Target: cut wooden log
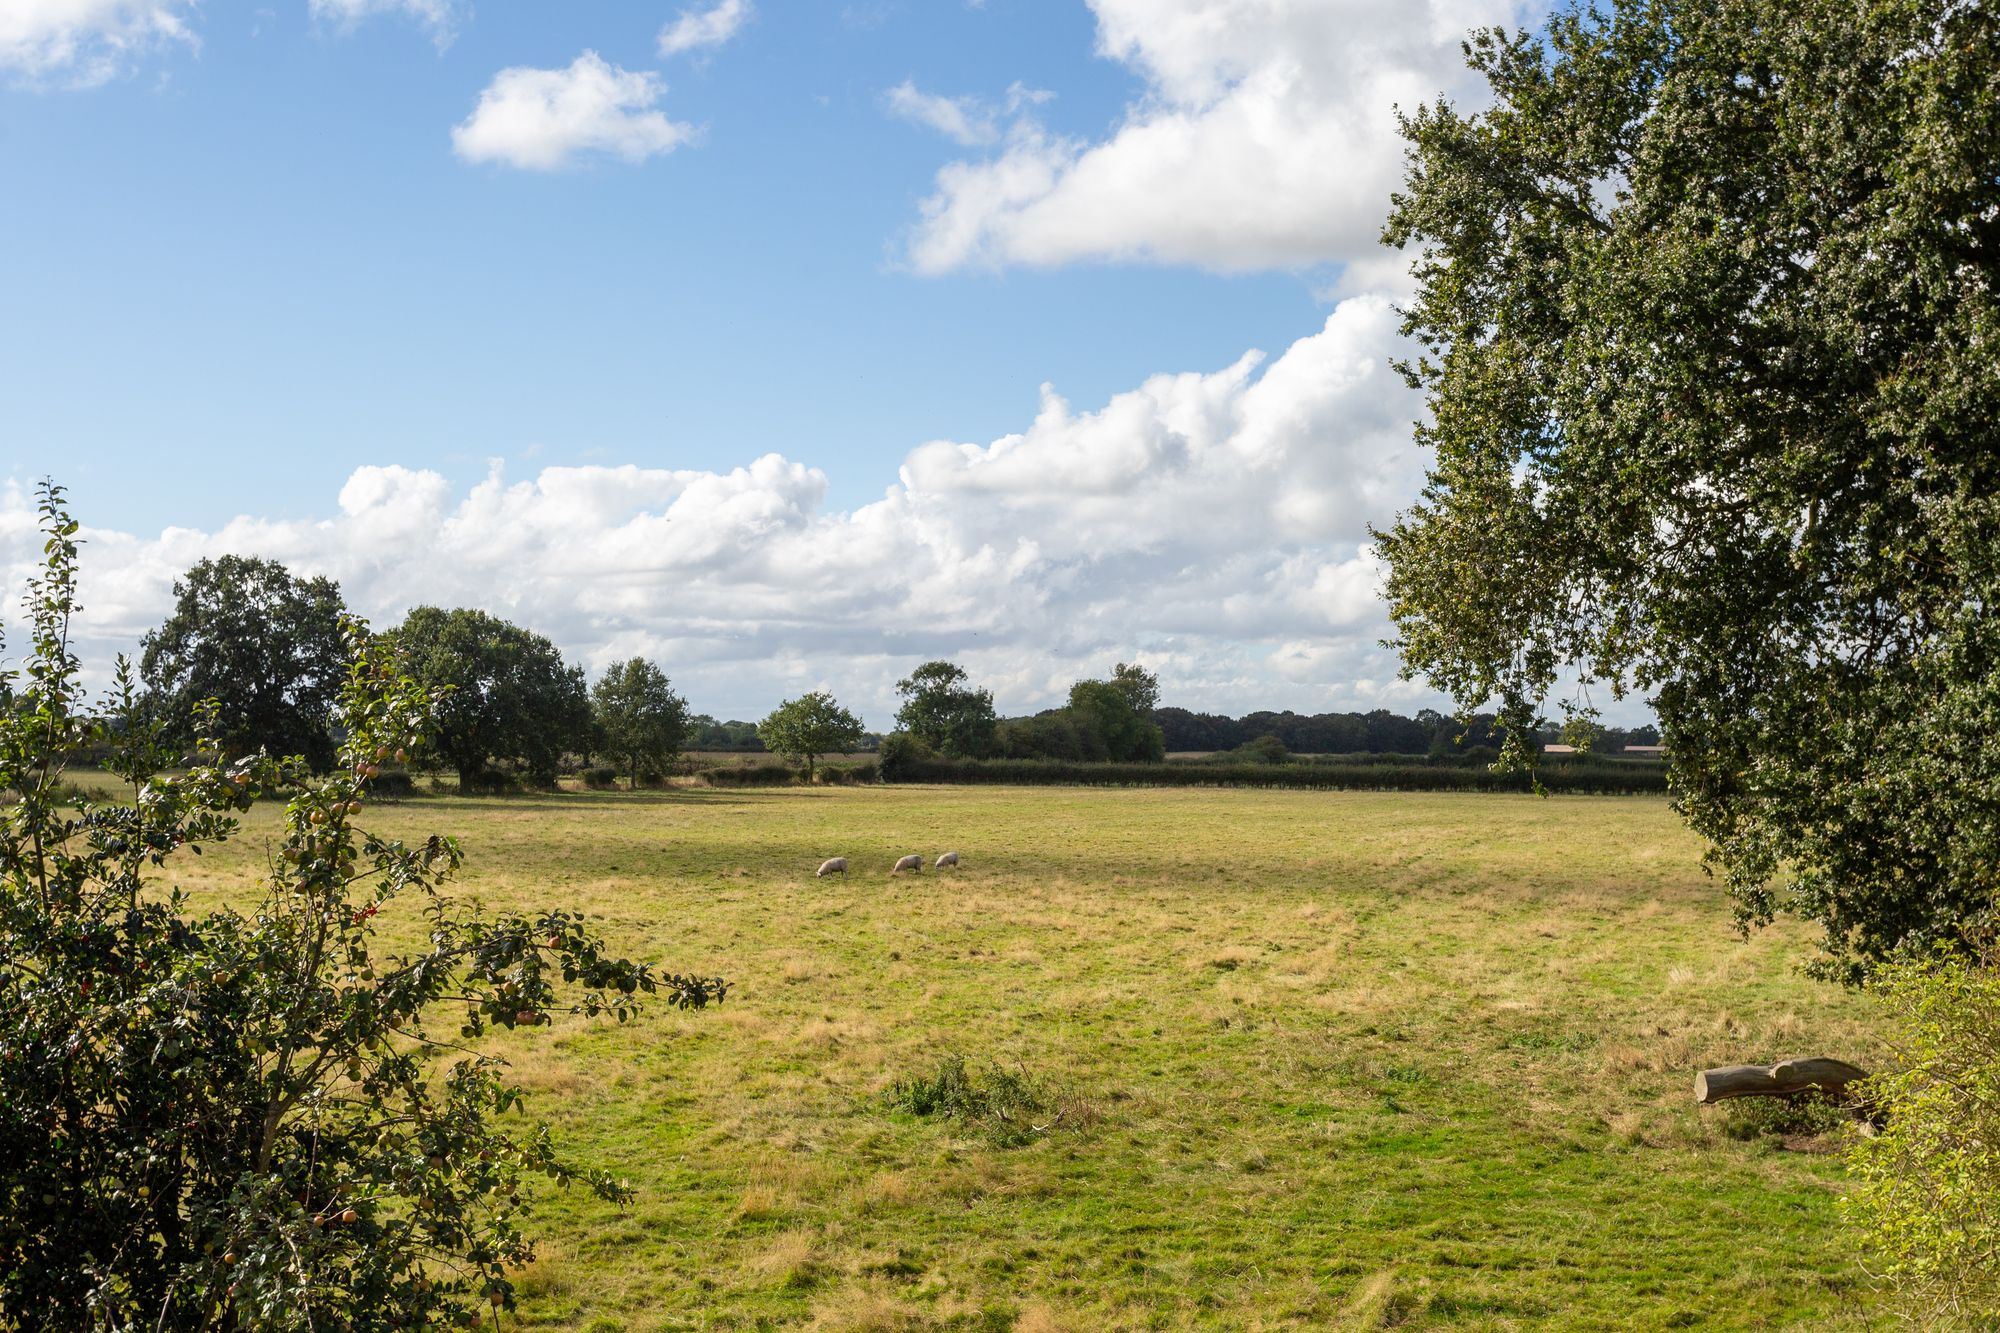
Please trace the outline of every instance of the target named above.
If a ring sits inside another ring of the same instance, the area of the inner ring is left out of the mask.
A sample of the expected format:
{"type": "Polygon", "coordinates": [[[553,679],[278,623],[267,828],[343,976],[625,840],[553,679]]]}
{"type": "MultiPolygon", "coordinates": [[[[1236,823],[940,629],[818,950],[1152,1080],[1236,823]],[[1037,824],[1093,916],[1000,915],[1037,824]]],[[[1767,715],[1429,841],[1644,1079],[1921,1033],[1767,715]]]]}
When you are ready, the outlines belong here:
{"type": "Polygon", "coordinates": [[[1706,1105],[1733,1098],[1753,1096],[1791,1096],[1812,1090],[1837,1099],[1844,1097],[1848,1084],[1868,1077],[1866,1071],[1837,1059],[1814,1057],[1782,1061],[1768,1066],[1743,1065],[1706,1070],[1697,1075],[1696,1090],[1699,1104],[1706,1105]]]}

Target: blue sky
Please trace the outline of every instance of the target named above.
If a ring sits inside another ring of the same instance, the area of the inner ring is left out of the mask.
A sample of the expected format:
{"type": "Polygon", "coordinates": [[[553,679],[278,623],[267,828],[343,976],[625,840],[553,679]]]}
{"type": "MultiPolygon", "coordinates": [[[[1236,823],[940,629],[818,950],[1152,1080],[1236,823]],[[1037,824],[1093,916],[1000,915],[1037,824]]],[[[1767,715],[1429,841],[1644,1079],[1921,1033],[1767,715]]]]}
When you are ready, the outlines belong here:
{"type": "Polygon", "coordinates": [[[0,172],[23,207],[0,212],[8,317],[0,328],[10,473],[31,476],[55,457],[91,520],[131,527],[218,523],[237,513],[315,514],[356,463],[398,462],[475,480],[491,455],[724,469],[771,449],[830,469],[836,503],[874,499],[910,445],[936,437],[988,439],[1018,424],[1045,379],[1084,402],[1100,400],[1157,369],[1211,369],[1253,346],[1282,345],[1324,315],[1295,275],[1111,266],[918,277],[899,264],[896,248],[948,145],[884,110],[884,91],[907,79],[997,98],[1015,80],[1063,90],[1045,106],[1050,121],[1088,133],[1115,118],[1137,83],[1121,65],[1093,58],[1091,13],[1081,5],[992,1],[982,10],[947,4],[773,6],[722,48],[666,62],[654,58],[665,5],[484,5],[441,51],[420,27],[387,14],[344,28],[295,4],[207,6],[199,16],[200,49],[169,48],[130,75],[83,94],[12,89],[0,104],[0,172]],[[662,70],[667,114],[702,127],[699,142],[642,165],[588,160],[549,174],[458,161],[449,136],[498,67],[566,65],[584,48],[622,66],[662,70]],[[216,466],[192,473],[178,465],[190,453],[216,466]]]}
{"type": "Polygon", "coordinates": [[[427,599],[482,604],[541,629],[594,668],[635,651],[656,657],[709,712],[751,714],[802,688],[831,687],[885,722],[889,682],[924,655],[959,656],[1015,710],[1044,705],[1071,679],[1137,657],[1160,670],[1169,701],[1211,708],[1418,706],[1432,697],[1394,679],[1365,531],[1411,499],[1420,473],[1406,427],[1420,408],[1388,371],[1401,266],[1372,240],[1400,161],[1388,108],[1442,91],[1472,97],[1455,48],[1467,26],[1523,15],[1503,0],[1173,0],[463,4],[445,0],[0,0],[0,423],[0,461],[17,484],[55,472],[94,529],[95,638],[121,646],[164,613],[173,575],[204,554],[250,548],[341,579],[353,602],[380,620],[427,599]]]}

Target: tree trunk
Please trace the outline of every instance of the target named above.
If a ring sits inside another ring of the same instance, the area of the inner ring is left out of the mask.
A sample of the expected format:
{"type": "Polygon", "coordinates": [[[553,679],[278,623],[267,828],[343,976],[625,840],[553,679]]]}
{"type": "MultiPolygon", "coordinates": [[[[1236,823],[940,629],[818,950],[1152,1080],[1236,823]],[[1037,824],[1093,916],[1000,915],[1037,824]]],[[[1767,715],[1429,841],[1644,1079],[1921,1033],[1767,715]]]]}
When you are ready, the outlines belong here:
{"type": "Polygon", "coordinates": [[[1866,1071],[1836,1059],[1816,1057],[1789,1060],[1766,1066],[1733,1066],[1707,1070],[1697,1074],[1696,1089],[1699,1104],[1708,1105],[1727,1099],[1750,1096],[1791,1096],[1815,1090],[1835,1099],[1843,1098],[1848,1084],[1867,1077],[1866,1071]]]}

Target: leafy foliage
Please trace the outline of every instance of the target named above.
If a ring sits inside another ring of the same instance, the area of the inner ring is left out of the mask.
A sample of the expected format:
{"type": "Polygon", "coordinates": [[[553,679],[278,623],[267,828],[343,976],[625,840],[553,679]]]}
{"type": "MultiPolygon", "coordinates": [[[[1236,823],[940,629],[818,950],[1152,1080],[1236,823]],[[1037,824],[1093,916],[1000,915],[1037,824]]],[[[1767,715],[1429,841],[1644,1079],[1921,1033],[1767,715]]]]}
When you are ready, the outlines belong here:
{"type": "Polygon", "coordinates": [[[1420,290],[1405,323],[1422,350],[1404,371],[1430,398],[1420,442],[1436,454],[1422,500],[1380,538],[1405,662],[1469,708],[1498,698],[1511,759],[1529,760],[1528,737],[1566,671],[1585,684],[1563,707],[1588,717],[1591,685],[1653,694],[1682,810],[1711,846],[1747,926],[1792,911],[1825,927],[1823,971],[1848,978],[1901,944],[1949,941],[1990,907],[2000,875],[2000,629],[1993,612],[2000,589],[2000,303],[2000,10],[1951,0],[1810,0],[1796,5],[1623,0],[1557,14],[1543,36],[1478,33],[1467,49],[1495,95],[1492,109],[1467,116],[1440,102],[1405,118],[1413,162],[1385,238],[1416,249],[1420,290]]]}
{"type": "Polygon", "coordinates": [[[138,800],[70,809],[59,800],[63,755],[127,737],[84,708],[68,634],[76,599],[77,527],[55,486],[43,489],[46,564],[28,595],[31,641],[12,710],[0,715],[0,782],[20,795],[0,826],[0,1169],[0,1325],[129,1330],[445,1328],[513,1304],[509,1270],[531,1256],[522,1189],[537,1174],[621,1199],[617,1181],[570,1165],[540,1126],[514,1131],[501,1119],[521,1098],[477,1040],[494,1029],[546,1024],[553,1012],[629,1017],[646,994],[695,1008],[723,998],[720,980],[666,975],[615,956],[569,911],[484,917],[443,894],[462,857],[449,837],[408,845],[366,832],[364,809],[378,764],[421,739],[435,696],[395,671],[391,652],[356,625],[335,715],[344,738],[331,776],[316,780],[302,761],[253,754],[228,763],[211,735],[185,776],[144,775],[141,750],[123,750],[138,800]],[[283,827],[257,912],[197,911],[178,890],[155,883],[175,858],[233,837],[239,814],[258,798],[285,800],[283,827]],[[399,910],[422,916],[421,942],[408,951],[384,952],[375,938],[380,919],[399,910]]]}
{"type": "Polygon", "coordinates": [[[1885,1275],[1913,1302],[1921,1327],[1988,1327],[2000,1304],[2000,973],[1989,960],[1933,955],[1879,969],[1873,980],[1899,1019],[1902,1043],[1895,1068],[1863,1085],[1883,1128],[1875,1137],[1857,1139],[1849,1157],[1856,1184],[1842,1203],[1850,1219],[1860,1225],[1885,1275]]]}
{"type": "Polygon", "coordinates": [[[817,757],[851,751],[860,745],[864,735],[863,725],[859,718],[842,707],[827,692],[811,692],[793,700],[785,701],[758,725],[758,734],[768,748],[794,762],[803,761],[811,777],[817,757]]]}
{"type": "Polygon", "coordinates": [[[688,731],[687,701],[673,691],[666,675],[649,661],[636,657],[611,667],[592,688],[591,699],[600,750],[623,761],[635,788],[643,776],[660,777],[681,750],[688,731]]]}
{"type": "Polygon", "coordinates": [[[991,691],[971,688],[966,670],[948,661],[930,661],[918,667],[895,686],[904,701],[896,715],[898,726],[929,748],[950,758],[981,758],[994,752],[997,742],[997,722],[991,691]]]}
{"type": "Polygon", "coordinates": [[[1128,683],[1116,679],[1111,681],[1081,680],[1071,687],[1068,710],[1080,728],[1111,761],[1156,762],[1165,758],[1164,733],[1134,702],[1145,697],[1128,683]]]}
{"type": "Polygon", "coordinates": [[[164,623],[145,637],[140,670],[145,684],[158,697],[149,704],[154,716],[169,722],[164,735],[186,746],[194,737],[185,729],[201,701],[213,699],[219,704],[214,733],[228,755],[238,756],[261,747],[274,754],[301,754],[317,773],[333,763],[332,712],[347,660],[341,622],[345,612],[338,585],[329,578],[298,579],[278,561],[227,555],[198,562],[174,586],[177,607],[164,623]]]}
{"type": "Polygon", "coordinates": [[[588,749],[592,718],[582,669],[565,664],[557,647],[545,637],[478,610],[417,607],[392,634],[402,669],[429,688],[448,690],[436,707],[435,747],[458,770],[462,791],[481,788],[491,762],[519,763],[534,783],[552,785],[565,752],[588,749]]]}
{"type": "Polygon", "coordinates": [[[1139,665],[1120,662],[1115,667],[1109,683],[1122,694],[1133,711],[1141,715],[1149,715],[1158,708],[1160,691],[1158,676],[1139,665]]]}

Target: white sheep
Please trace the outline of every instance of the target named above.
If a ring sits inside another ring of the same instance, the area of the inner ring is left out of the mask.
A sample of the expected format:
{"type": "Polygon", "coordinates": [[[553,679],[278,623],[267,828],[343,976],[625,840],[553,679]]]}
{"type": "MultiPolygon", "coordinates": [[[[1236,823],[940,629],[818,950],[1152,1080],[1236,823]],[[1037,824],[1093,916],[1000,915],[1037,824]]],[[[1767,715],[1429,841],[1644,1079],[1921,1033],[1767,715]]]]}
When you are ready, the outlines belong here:
{"type": "Polygon", "coordinates": [[[923,859],[920,855],[912,854],[900,858],[895,864],[892,870],[892,874],[906,870],[910,870],[920,874],[923,866],[923,859]]]}
{"type": "Polygon", "coordinates": [[[816,873],[816,877],[825,877],[831,874],[838,873],[845,877],[849,868],[848,858],[842,857],[836,857],[827,860],[820,865],[816,873]]]}
{"type": "Polygon", "coordinates": [[[935,868],[940,870],[946,866],[957,867],[960,859],[958,851],[948,851],[938,857],[935,863],[935,868]]]}

